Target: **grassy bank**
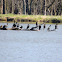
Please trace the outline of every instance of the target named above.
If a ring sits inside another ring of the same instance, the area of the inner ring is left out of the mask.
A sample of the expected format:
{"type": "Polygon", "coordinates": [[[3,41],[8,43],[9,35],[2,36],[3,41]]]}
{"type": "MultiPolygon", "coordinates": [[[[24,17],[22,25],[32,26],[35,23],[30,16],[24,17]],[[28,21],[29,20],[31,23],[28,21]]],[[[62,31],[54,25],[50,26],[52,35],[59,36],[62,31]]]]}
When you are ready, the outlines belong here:
{"type": "Polygon", "coordinates": [[[62,22],[62,16],[50,16],[38,15],[21,15],[9,14],[0,14],[0,19],[4,19],[2,20],[5,21],[7,17],[12,18],[13,18],[17,21],[18,20],[24,20],[25,22],[28,20],[30,20],[30,22],[40,21],[41,22],[46,22],[47,20],[47,23],[51,23],[57,20],[58,22],[59,20],[61,24],[62,22]],[[25,21],[25,20],[26,20],[26,21],[25,21]]]}

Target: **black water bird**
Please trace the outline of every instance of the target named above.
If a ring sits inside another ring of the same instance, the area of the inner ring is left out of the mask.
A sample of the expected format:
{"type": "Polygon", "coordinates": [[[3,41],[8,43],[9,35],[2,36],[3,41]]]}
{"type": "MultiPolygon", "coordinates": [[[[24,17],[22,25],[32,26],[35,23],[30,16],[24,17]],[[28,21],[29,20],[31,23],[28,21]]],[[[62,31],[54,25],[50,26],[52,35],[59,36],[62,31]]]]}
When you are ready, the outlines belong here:
{"type": "Polygon", "coordinates": [[[41,29],[41,25],[39,25],[39,31],[41,29]]]}
{"type": "Polygon", "coordinates": [[[46,29],[49,31],[50,31],[50,29],[51,25],[46,29]]]}
{"type": "Polygon", "coordinates": [[[46,27],[46,25],[44,23],[43,29],[47,28],[46,27]]]}
{"type": "Polygon", "coordinates": [[[3,28],[3,30],[7,30],[7,25],[4,25],[3,28]]]}
{"type": "Polygon", "coordinates": [[[28,29],[30,27],[28,23],[27,28],[28,29]]]}
{"type": "Polygon", "coordinates": [[[36,22],[36,27],[38,27],[38,22],[36,22]]]}
{"type": "Polygon", "coordinates": [[[19,28],[22,29],[24,27],[22,26],[19,28]]]}
{"type": "Polygon", "coordinates": [[[55,29],[57,29],[57,25],[59,24],[56,24],[55,27],[55,29]]]}

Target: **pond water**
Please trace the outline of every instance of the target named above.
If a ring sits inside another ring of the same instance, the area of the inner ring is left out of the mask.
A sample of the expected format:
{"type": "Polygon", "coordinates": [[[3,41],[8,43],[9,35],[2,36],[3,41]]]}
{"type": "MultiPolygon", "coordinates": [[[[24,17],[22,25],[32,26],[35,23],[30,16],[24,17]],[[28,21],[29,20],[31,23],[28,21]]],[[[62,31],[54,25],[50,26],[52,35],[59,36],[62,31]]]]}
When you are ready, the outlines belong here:
{"type": "MultiPolygon", "coordinates": [[[[49,32],[48,30],[47,32],[47,27],[51,24],[46,24],[46,28],[44,31],[42,27],[41,30],[42,31],[22,31],[18,30],[20,31],[14,30],[0,30],[0,62],[62,62],[62,25],[58,25],[58,29],[54,31],[49,32]]],[[[26,28],[27,24],[20,24],[20,26],[23,25],[23,28],[26,28]]],[[[8,26],[8,28],[11,28],[12,27],[12,23],[9,23],[8,26]]],[[[35,24],[30,24],[30,28],[33,26],[35,26],[35,24]]],[[[54,29],[54,24],[52,24],[51,29],[54,29]]],[[[5,23],[0,23],[0,25],[3,25],[7,23],[5,23]]],[[[43,28],[43,25],[42,26],[43,28]]]]}

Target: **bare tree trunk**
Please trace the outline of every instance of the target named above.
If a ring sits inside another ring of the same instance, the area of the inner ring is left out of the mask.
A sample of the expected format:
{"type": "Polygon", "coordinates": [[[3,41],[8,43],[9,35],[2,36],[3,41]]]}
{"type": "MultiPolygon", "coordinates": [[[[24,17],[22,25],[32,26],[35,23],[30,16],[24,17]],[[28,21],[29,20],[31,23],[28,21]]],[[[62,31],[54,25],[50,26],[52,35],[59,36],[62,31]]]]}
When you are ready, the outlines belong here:
{"type": "Polygon", "coordinates": [[[1,0],[1,14],[3,14],[3,0],[1,0]]]}
{"type": "Polygon", "coordinates": [[[27,0],[26,1],[26,14],[29,14],[29,3],[28,5],[29,1],[27,0]]]}
{"type": "Polygon", "coordinates": [[[3,14],[7,13],[6,12],[6,0],[3,0],[3,14]]]}
{"type": "Polygon", "coordinates": [[[25,7],[24,11],[25,9],[25,16],[26,14],[26,1],[24,0],[24,5],[25,7]]]}
{"type": "Polygon", "coordinates": [[[14,0],[12,0],[12,13],[14,13],[14,0]]]}
{"type": "Polygon", "coordinates": [[[25,9],[24,0],[23,1],[23,14],[25,14],[25,9]]]}
{"type": "Polygon", "coordinates": [[[23,0],[23,14],[27,15],[26,14],[26,2],[27,1],[23,0]]]}
{"type": "Polygon", "coordinates": [[[61,0],[59,0],[60,4],[59,2],[59,15],[61,15],[61,0]]]}
{"type": "Polygon", "coordinates": [[[31,11],[32,1],[34,0],[31,0],[30,5],[30,11],[29,15],[31,15],[31,11]]]}
{"type": "Polygon", "coordinates": [[[45,15],[45,0],[43,0],[42,7],[42,14],[45,15]]]}
{"type": "Polygon", "coordinates": [[[34,7],[34,16],[35,14],[35,10],[36,12],[35,8],[35,4],[34,7]]]}
{"type": "Polygon", "coordinates": [[[46,0],[45,1],[45,14],[46,16],[46,11],[47,9],[46,4],[46,0]]]}
{"type": "Polygon", "coordinates": [[[7,11],[6,10],[6,0],[5,1],[5,15],[7,11]]]}

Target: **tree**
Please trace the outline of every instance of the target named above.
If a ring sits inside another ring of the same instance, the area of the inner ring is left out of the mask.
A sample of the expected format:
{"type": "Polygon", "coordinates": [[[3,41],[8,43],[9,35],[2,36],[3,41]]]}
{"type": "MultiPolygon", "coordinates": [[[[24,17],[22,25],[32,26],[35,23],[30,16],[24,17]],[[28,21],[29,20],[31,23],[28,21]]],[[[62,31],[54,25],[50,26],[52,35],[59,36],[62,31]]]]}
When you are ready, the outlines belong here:
{"type": "Polygon", "coordinates": [[[2,14],[11,13],[15,14],[13,13],[18,14],[19,13],[27,15],[62,15],[62,0],[0,0],[0,13],[2,14]]]}

